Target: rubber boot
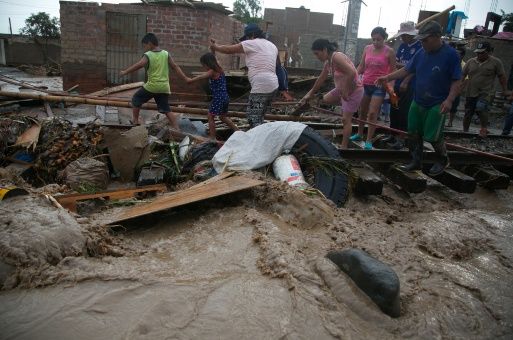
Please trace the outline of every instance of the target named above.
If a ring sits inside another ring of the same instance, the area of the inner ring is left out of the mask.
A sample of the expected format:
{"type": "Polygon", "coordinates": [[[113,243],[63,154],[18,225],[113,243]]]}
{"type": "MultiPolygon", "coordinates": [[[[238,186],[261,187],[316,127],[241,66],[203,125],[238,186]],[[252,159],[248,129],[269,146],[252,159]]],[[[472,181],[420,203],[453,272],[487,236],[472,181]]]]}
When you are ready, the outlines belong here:
{"type": "Polygon", "coordinates": [[[415,137],[411,137],[408,141],[408,147],[412,158],[411,162],[405,165],[398,166],[400,169],[404,171],[410,172],[422,169],[423,151],[423,141],[421,137],[417,136],[415,137]]]}
{"type": "Polygon", "coordinates": [[[436,176],[441,174],[449,165],[449,159],[447,153],[446,145],[444,141],[443,140],[436,143],[432,143],[435,152],[437,157],[437,162],[433,164],[433,165],[427,173],[431,176],[436,176]]]}

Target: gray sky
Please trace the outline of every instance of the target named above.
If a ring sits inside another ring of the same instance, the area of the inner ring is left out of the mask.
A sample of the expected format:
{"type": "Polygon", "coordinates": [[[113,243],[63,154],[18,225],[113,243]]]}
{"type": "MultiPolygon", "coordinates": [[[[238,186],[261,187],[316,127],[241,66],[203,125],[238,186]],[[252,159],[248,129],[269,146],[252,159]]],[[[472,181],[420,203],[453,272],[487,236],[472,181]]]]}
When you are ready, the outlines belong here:
{"type": "MultiPolygon", "coordinates": [[[[368,7],[362,5],[362,14],[360,20],[359,37],[369,37],[372,29],[378,25],[386,27],[388,32],[395,33],[398,29],[401,22],[408,20],[417,21],[418,11],[422,9],[433,11],[440,11],[454,4],[457,10],[465,11],[465,3],[469,3],[468,20],[466,27],[471,28],[479,24],[484,25],[486,15],[495,1],[489,0],[392,0],[364,0],[368,7]]],[[[0,0],[0,33],[9,33],[8,17],[12,22],[13,33],[17,33],[24,24],[24,20],[32,13],[43,11],[49,13],[53,16],[59,16],[59,0],[0,0]]],[[[347,5],[340,3],[344,0],[319,0],[315,1],[287,0],[262,0],[263,8],[273,8],[298,7],[303,6],[313,11],[334,13],[334,23],[341,24],[347,5]]],[[[507,13],[513,12],[513,0],[497,0],[496,13],[502,9],[507,13]]],[[[113,3],[128,2],[139,2],[136,0],[107,0],[103,1],[85,1],[89,2],[109,2],[113,3]]],[[[231,9],[233,0],[210,0],[220,2],[231,9]]]]}

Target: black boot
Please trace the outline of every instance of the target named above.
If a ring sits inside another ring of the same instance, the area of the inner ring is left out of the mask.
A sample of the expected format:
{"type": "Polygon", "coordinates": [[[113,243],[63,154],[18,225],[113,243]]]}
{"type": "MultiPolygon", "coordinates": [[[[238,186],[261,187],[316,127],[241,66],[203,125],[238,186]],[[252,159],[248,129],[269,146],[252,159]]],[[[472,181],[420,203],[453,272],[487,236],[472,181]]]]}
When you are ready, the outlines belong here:
{"type": "Polygon", "coordinates": [[[410,172],[422,169],[423,151],[423,141],[421,137],[416,136],[412,137],[408,141],[408,147],[412,158],[411,162],[405,165],[399,166],[400,169],[404,171],[410,172]]]}
{"type": "Polygon", "coordinates": [[[450,165],[449,160],[447,153],[445,142],[443,140],[441,141],[436,143],[432,143],[435,152],[437,156],[437,162],[433,164],[433,165],[428,172],[428,175],[432,176],[436,176],[439,175],[450,165]]]}

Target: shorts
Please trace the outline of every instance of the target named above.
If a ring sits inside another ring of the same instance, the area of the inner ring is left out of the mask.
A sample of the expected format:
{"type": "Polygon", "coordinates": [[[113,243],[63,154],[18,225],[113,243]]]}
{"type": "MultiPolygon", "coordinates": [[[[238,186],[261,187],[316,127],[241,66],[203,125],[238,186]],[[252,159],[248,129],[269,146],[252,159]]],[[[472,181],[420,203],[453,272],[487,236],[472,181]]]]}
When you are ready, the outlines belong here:
{"type": "Polygon", "coordinates": [[[342,98],[342,94],[340,88],[335,88],[330,91],[327,96],[336,98],[340,101],[342,108],[342,112],[349,112],[353,113],[357,111],[359,107],[362,98],[364,94],[364,90],[363,87],[357,87],[350,95],[347,101],[342,98]]]}
{"type": "Polygon", "coordinates": [[[157,105],[158,112],[162,113],[166,113],[171,112],[171,109],[168,100],[170,95],[166,93],[154,93],[147,91],[143,86],[133,95],[132,100],[132,106],[136,108],[140,108],[143,104],[147,102],[153,98],[157,105]]]}
{"type": "Polygon", "coordinates": [[[268,109],[275,94],[275,91],[263,94],[261,93],[250,93],[247,111],[246,113],[250,128],[263,124],[264,120],[264,115],[267,110],[268,109]]]}
{"type": "Polygon", "coordinates": [[[408,133],[415,135],[422,136],[424,140],[434,143],[443,139],[443,129],[445,124],[446,114],[440,112],[440,105],[436,105],[428,108],[423,107],[419,105],[414,101],[412,101],[408,116],[408,133]]]}
{"type": "Polygon", "coordinates": [[[382,97],[384,98],[386,94],[385,88],[381,86],[371,85],[364,85],[365,96],[373,97],[372,96],[382,97]]]}
{"type": "Polygon", "coordinates": [[[209,109],[209,114],[217,116],[220,115],[225,114],[228,112],[229,104],[229,99],[216,99],[214,98],[210,104],[209,109]]]}

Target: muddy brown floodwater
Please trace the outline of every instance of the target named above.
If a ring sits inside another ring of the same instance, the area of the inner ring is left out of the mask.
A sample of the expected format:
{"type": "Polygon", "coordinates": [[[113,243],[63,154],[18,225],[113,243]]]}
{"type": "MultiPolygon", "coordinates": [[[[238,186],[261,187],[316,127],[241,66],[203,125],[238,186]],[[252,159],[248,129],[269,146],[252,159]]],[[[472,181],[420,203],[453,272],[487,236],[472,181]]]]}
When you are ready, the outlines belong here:
{"type": "MultiPolygon", "coordinates": [[[[336,208],[319,197],[309,197],[282,184],[269,181],[267,186],[135,221],[125,230],[111,236],[105,235],[102,244],[92,227],[109,211],[98,214],[80,225],[82,235],[73,236],[78,225],[61,216],[61,220],[70,225],[65,243],[54,240],[56,235],[43,226],[41,232],[60,247],[72,246],[83,251],[51,257],[53,263],[41,264],[45,260],[22,262],[10,276],[0,295],[0,339],[191,339],[195,338],[250,339],[374,339],[425,338],[511,339],[513,332],[513,222],[513,190],[492,192],[480,188],[474,195],[459,195],[431,181],[426,192],[411,196],[386,186],[382,196],[351,199],[344,208],[336,208]],[[391,266],[398,274],[401,284],[401,317],[393,319],[385,315],[365,296],[324,256],[330,249],[358,247],[391,266]],[[96,254],[92,249],[100,249],[99,245],[111,248],[113,256],[96,254]]],[[[30,206],[21,199],[8,206],[9,202],[0,203],[3,223],[8,223],[10,232],[2,235],[3,239],[16,240],[14,249],[23,250],[20,241],[13,236],[18,227],[15,216],[25,216],[35,209],[55,210],[51,205],[30,206]]],[[[13,266],[23,257],[17,252],[8,252],[10,244],[3,242],[2,261],[13,266]]]]}

